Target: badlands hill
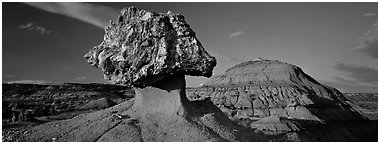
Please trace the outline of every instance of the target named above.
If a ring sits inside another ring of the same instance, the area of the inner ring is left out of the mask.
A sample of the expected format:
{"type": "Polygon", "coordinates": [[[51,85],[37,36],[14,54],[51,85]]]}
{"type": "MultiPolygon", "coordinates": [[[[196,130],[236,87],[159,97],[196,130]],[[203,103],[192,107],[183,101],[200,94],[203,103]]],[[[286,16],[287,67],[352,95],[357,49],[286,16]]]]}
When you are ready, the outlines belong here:
{"type": "Polygon", "coordinates": [[[342,93],[336,89],[321,84],[310,76],[303,72],[301,68],[291,64],[274,60],[267,60],[260,59],[252,61],[244,62],[229,69],[223,74],[214,76],[200,88],[188,89],[188,97],[193,100],[205,99],[209,99],[223,111],[229,118],[238,123],[247,127],[260,130],[279,139],[285,140],[316,141],[358,141],[363,140],[371,136],[372,140],[376,139],[376,135],[371,134],[371,126],[365,123],[370,120],[356,109],[351,106],[348,99],[344,97],[342,93]],[[338,136],[330,137],[314,134],[316,132],[321,133],[325,133],[338,136]],[[332,130],[326,131],[327,127],[330,129],[338,129],[340,132],[332,130]],[[321,128],[326,125],[326,128],[321,128]]]}

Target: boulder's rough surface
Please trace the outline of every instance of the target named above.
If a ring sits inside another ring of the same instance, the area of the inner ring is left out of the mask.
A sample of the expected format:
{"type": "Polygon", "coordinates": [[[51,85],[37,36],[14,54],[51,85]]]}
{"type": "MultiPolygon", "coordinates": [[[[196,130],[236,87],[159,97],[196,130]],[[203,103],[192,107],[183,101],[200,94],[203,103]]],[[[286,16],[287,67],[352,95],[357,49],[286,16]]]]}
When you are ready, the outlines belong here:
{"type": "Polygon", "coordinates": [[[200,42],[196,37],[195,33],[185,21],[184,16],[170,12],[165,14],[147,11],[134,7],[127,7],[122,10],[118,20],[114,21],[106,28],[103,42],[89,51],[85,56],[88,62],[93,66],[101,68],[103,70],[105,78],[117,84],[130,85],[140,87],[144,87],[162,79],[172,74],[181,73],[194,76],[202,76],[211,77],[213,68],[216,64],[216,59],[208,54],[203,47],[200,42]]]}

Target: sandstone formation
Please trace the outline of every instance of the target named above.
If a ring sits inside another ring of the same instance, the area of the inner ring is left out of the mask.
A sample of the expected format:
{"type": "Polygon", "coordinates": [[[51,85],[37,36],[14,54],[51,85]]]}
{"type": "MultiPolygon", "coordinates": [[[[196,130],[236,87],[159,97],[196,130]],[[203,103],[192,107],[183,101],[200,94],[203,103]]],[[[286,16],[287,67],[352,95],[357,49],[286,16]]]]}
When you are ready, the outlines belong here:
{"type": "Polygon", "coordinates": [[[106,28],[103,42],[89,51],[85,56],[89,63],[93,66],[101,68],[104,73],[105,78],[117,84],[130,85],[140,87],[144,87],[160,80],[170,75],[178,73],[195,76],[202,76],[211,77],[213,68],[216,64],[216,59],[207,53],[200,42],[196,37],[195,33],[185,21],[185,16],[169,12],[165,14],[142,10],[135,7],[127,7],[122,10],[118,20],[114,21],[106,28]]]}
{"type": "Polygon", "coordinates": [[[202,88],[188,90],[188,97],[191,99],[202,99],[208,97],[218,106],[227,112],[232,111],[235,117],[248,118],[252,119],[257,118],[262,118],[273,115],[277,115],[293,119],[308,120],[320,122],[338,120],[356,119],[357,116],[346,102],[347,101],[339,91],[330,87],[322,85],[305,73],[297,66],[274,60],[256,60],[242,63],[235,66],[227,70],[225,74],[213,76],[202,88]]]}
{"type": "Polygon", "coordinates": [[[216,64],[215,58],[208,54],[197,39],[182,15],[172,13],[162,14],[147,11],[132,7],[121,10],[121,15],[117,21],[111,21],[111,25],[107,27],[103,42],[87,53],[85,57],[91,65],[102,69],[107,79],[115,83],[134,87],[135,97],[133,101],[128,101],[104,110],[84,115],[68,120],[42,125],[37,127],[45,127],[45,131],[33,131],[28,141],[74,141],[267,141],[264,136],[256,133],[252,130],[236,125],[227,117],[208,99],[196,101],[188,101],[186,94],[186,86],[185,75],[202,76],[211,76],[213,68],[216,64]],[[54,123],[56,127],[50,125],[54,123]],[[53,129],[60,129],[59,131],[53,129]]]}
{"type": "Polygon", "coordinates": [[[335,89],[321,84],[311,77],[303,72],[300,68],[294,65],[274,60],[269,60],[257,59],[259,60],[250,61],[239,64],[227,70],[224,74],[218,75],[214,75],[203,87],[188,89],[187,91],[189,99],[196,100],[210,98],[213,103],[217,106],[231,119],[241,124],[254,129],[272,129],[274,134],[281,129],[290,132],[295,130],[295,128],[286,128],[280,118],[284,120],[291,120],[299,124],[296,129],[302,129],[310,126],[349,120],[361,120],[364,118],[356,112],[347,102],[342,93],[335,89]],[[269,118],[278,117],[278,122],[267,123],[262,121],[269,118]]]}
{"type": "Polygon", "coordinates": [[[299,124],[290,120],[288,120],[284,118],[277,115],[273,115],[259,120],[250,124],[251,127],[259,130],[265,133],[273,134],[277,134],[287,132],[296,131],[300,131],[299,124]]]}
{"type": "Polygon", "coordinates": [[[356,110],[360,112],[363,116],[370,120],[377,120],[378,118],[378,94],[376,93],[345,93],[345,97],[350,101],[348,103],[356,110]]]}

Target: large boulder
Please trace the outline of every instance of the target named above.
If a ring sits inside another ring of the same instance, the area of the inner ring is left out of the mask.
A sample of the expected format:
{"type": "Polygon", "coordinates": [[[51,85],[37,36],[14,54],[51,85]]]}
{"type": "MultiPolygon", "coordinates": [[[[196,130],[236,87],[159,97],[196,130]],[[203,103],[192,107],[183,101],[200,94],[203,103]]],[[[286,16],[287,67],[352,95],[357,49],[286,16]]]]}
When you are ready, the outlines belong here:
{"type": "Polygon", "coordinates": [[[135,7],[127,7],[122,10],[119,18],[115,21],[111,21],[111,24],[106,28],[103,42],[89,51],[85,56],[88,62],[93,66],[101,68],[104,73],[105,78],[116,84],[131,85],[139,87],[144,87],[173,74],[180,73],[195,76],[202,76],[211,77],[213,68],[216,64],[216,59],[208,54],[203,47],[201,43],[196,37],[195,33],[185,21],[184,16],[170,12],[166,13],[157,13],[140,9],[135,7]]]}

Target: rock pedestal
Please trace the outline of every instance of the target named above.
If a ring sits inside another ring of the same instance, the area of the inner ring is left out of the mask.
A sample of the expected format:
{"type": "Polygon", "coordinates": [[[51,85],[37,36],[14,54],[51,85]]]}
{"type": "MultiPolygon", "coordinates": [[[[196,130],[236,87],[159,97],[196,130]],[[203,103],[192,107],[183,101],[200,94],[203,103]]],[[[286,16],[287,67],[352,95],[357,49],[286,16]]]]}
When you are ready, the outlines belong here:
{"type": "Polygon", "coordinates": [[[195,101],[189,101],[186,96],[185,89],[185,76],[180,74],[171,76],[170,76],[147,87],[143,88],[135,88],[136,95],[134,105],[122,115],[127,115],[136,120],[141,130],[141,135],[145,141],[265,141],[266,139],[261,135],[256,134],[244,128],[236,126],[215,106],[209,100],[195,101]]]}
{"type": "Polygon", "coordinates": [[[174,75],[176,76],[171,76],[163,80],[159,81],[155,83],[150,86],[143,88],[134,88],[135,92],[135,101],[134,105],[131,110],[138,116],[148,114],[154,114],[159,113],[173,115],[177,115],[184,116],[184,106],[189,105],[189,101],[186,96],[185,91],[185,82],[184,75],[174,75]]]}
{"type": "MultiPolygon", "coordinates": [[[[205,100],[190,102],[187,98],[185,90],[186,83],[185,79],[185,75],[210,77],[216,64],[216,59],[208,54],[196,37],[189,25],[184,21],[184,16],[170,12],[165,14],[152,12],[143,10],[133,7],[128,7],[123,9],[117,21],[111,21],[111,25],[106,28],[103,42],[89,51],[85,56],[87,60],[91,65],[102,69],[104,73],[105,78],[116,84],[131,86],[135,89],[135,100],[132,108],[122,113],[120,117],[129,119],[135,122],[141,133],[133,134],[141,136],[141,141],[261,141],[266,140],[251,131],[241,127],[234,126],[232,122],[215,106],[209,100],[205,100]]],[[[109,140],[104,137],[99,140],[109,140]]]]}

